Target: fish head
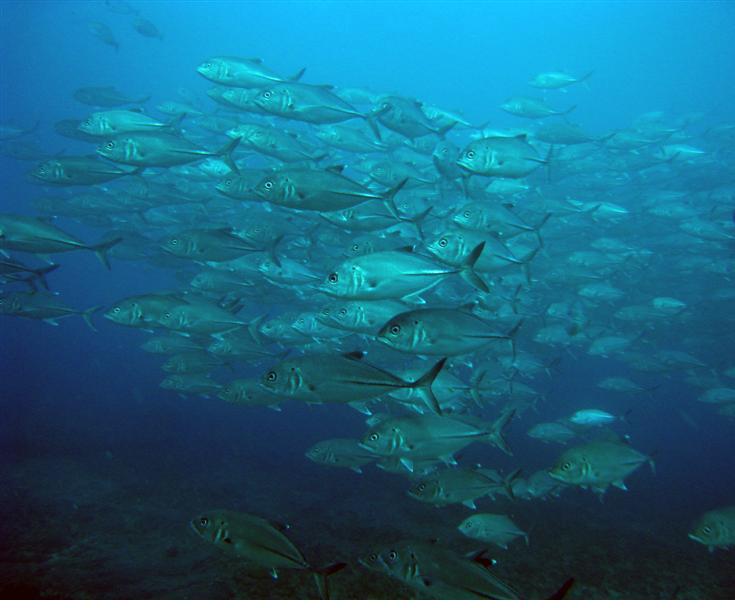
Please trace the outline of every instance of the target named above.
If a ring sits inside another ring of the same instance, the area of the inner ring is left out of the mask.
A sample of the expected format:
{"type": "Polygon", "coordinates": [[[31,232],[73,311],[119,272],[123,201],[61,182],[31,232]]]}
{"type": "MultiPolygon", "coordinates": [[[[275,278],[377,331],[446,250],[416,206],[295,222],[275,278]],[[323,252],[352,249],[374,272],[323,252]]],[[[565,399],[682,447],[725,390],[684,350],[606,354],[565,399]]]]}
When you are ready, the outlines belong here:
{"type": "Polygon", "coordinates": [[[224,543],[228,544],[225,539],[229,538],[228,531],[228,524],[227,519],[224,514],[215,511],[202,513],[190,521],[190,528],[201,538],[209,542],[216,544],[224,543]]]}
{"type": "Polygon", "coordinates": [[[449,232],[442,235],[427,246],[428,251],[435,257],[441,261],[450,265],[458,265],[466,258],[470,251],[463,236],[458,233],[453,233],[449,232]]]}
{"type": "Polygon", "coordinates": [[[228,176],[221,181],[217,183],[216,188],[219,192],[226,194],[231,194],[240,192],[242,189],[241,187],[242,181],[235,176],[228,176]]]}
{"type": "Polygon", "coordinates": [[[318,290],[331,296],[336,297],[349,297],[357,292],[357,286],[364,283],[364,273],[359,265],[353,261],[349,261],[342,264],[328,274],[324,281],[318,288],[318,290]]]}
{"type": "Polygon", "coordinates": [[[181,234],[177,234],[164,238],[161,242],[161,248],[168,253],[178,256],[185,256],[191,254],[195,248],[195,244],[193,239],[187,235],[181,234]]]}
{"type": "Polygon", "coordinates": [[[225,81],[228,75],[227,63],[216,57],[205,60],[196,69],[197,72],[204,77],[215,82],[225,81]]]}
{"type": "Polygon", "coordinates": [[[290,180],[285,176],[281,175],[269,175],[260,180],[254,189],[254,193],[260,198],[269,202],[276,203],[287,200],[288,189],[291,184],[290,180]]]}
{"type": "Polygon", "coordinates": [[[399,427],[395,425],[389,420],[370,429],[363,437],[358,445],[363,448],[378,455],[387,456],[391,456],[395,454],[400,450],[404,443],[402,434],[399,427]]]}
{"type": "Polygon", "coordinates": [[[276,86],[260,91],[254,98],[255,105],[268,113],[283,113],[293,109],[293,98],[287,86],[276,86]]]}
{"type": "Polygon", "coordinates": [[[120,302],[112,306],[108,311],[103,314],[105,318],[117,324],[128,326],[135,326],[140,324],[143,315],[140,306],[134,301],[120,302]]]}
{"type": "Polygon", "coordinates": [[[483,221],[481,209],[476,205],[472,204],[468,204],[459,209],[452,219],[458,225],[469,228],[476,228],[482,225],[483,221]]]}
{"type": "Polygon", "coordinates": [[[461,533],[468,537],[473,538],[477,537],[480,533],[480,527],[478,524],[477,519],[475,515],[470,516],[461,522],[457,528],[461,533]]]}
{"type": "Polygon", "coordinates": [[[92,135],[100,135],[104,134],[103,126],[101,122],[101,117],[98,113],[94,113],[80,122],[77,127],[82,132],[92,135]]]}
{"type": "Polygon", "coordinates": [[[722,523],[711,513],[706,513],[696,522],[688,536],[689,538],[706,546],[714,546],[718,544],[722,535],[722,523]]]}
{"type": "Polygon", "coordinates": [[[478,142],[472,142],[461,152],[456,162],[457,165],[462,168],[473,173],[482,173],[483,169],[485,155],[484,152],[484,147],[478,142]]]}
{"type": "Polygon", "coordinates": [[[433,478],[424,478],[408,490],[408,495],[420,501],[430,503],[435,502],[441,493],[441,485],[439,479],[433,478]]]}
{"type": "Polygon", "coordinates": [[[316,463],[328,464],[332,464],[336,462],[336,459],[333,450],[329,449],[329,440],[318,443],[310,447],[305,453],[306,457],[316,463]]]}
{"type": "Polygon", "coordinates": [[[175,307],[164,312],[157,320],[158,324],[170,330],[179,330],[183,329],[189,325],[189,316],[186,309],[182,307],[175,307]]]}
{"type": "Polygon", "coordinates": [[[424,332],[424,325],[422,320],[416,315],[409,312],[399,314],[388,321],[379,331],[377,335],[377,340],[391,347],[404,352],[413,352],[419,343],[424,332]]]}
{"type": "Polygon", "coordinates": [[[20,302],[15,294],[9,293],[4,294],[0,294],[0,314],[10,314],[19,310],[20,310],[20,302]]]}
{"type": "Polygon", "coordinates": [[[114,139],[109,139],[101,143],[96,149],[97,154],[107,159],[119,162],[125,161],[126,151],[125,140],[116,138],[114,139]]]}
{"type": "Polygon", "coordinates": [[[270,392],[286,396],[292,396],[300,393],[304,385],[304,381],[301,370],[297,362],[287,360],[270,369],[262,375],[260,382],[260,386],[270,392]]]}
{"type": "Polygon", "coordinates": [[[226,385],[217,393],[217,397],[230,403],[237,403],[243,401],[246,392],[240,381],[235,381],[226,385]]]}
{"type": "Polygon", "coordinates": [[[561,456],[557,463],[549,470],[549,476],[558,481],[569,484],[580,485],[586,482],[589,477],[589,467],[586,459],[582,453],[573,450],[569,450],[561,456]]]}

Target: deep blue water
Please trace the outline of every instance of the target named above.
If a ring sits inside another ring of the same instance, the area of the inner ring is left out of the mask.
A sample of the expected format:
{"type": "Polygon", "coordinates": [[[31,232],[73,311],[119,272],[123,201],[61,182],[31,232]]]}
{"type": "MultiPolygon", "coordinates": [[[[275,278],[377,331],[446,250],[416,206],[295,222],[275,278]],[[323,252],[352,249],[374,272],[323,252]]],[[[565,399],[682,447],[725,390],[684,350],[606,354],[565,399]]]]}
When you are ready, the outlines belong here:
{"type": "MultiPolygon", "coordinates": [[[[316,441],[364,434],[362,415],[341,404],[315,406],[286,402],[282,412],[238,409],[219,400],[180,396],[160,388],[162,359],[138,348],[150,335],[111,323],[97,315],[95,334],[78,318],[61,319],[58,327],[13,316],[0,316],[0,447],[2,488],[0,597],[313,597],[312,582],[306,575],[242,578],[233,565],[188,531],[188,520],[207,507],[240,510],[291,523],[293,538],[319,561],[346,560],[351,568],[333,577],[337,597],[411,597],[411,590],[357,565],[358,557],[393,538],[444,538],[463,547],[453,527],[470,512],[460,505],[439,511],[408,498],[405,479],[370,468],[363,475],[313,464],[302,455],[316,441]],[[50,557],[84,541],[84,550],[50,557]]],[[[132,17],[110,11],[103,2],[6,2],[0,4],[0,122],[26,126],[41,122],[33,137],[48,154],[92,154],[94,145],[63,138],[52,130],[57,119],[83,117],[94,109],[77,103],[71,94],[81,86],[112,85],[134,97],[151,94],[148,112],[184,87],[195,93],[202,108],[215,108],[204,92],[212,85],[194,71],[204,58],[216,55],[259,57],[281,74],[308,67],[303,81],[398,94],[461,113],[468,121],[497,128],[523,127],[529,123],[498,108],[511,95],[539,95],[525,83],[538,71],[594,72],[588,83],[546,96],[554,107],[578,106],[572,118],[591,134],[626,128],[643,112],[660,111],[672,119],[700,111],[704,113],[693,133],[734,121],[735,5],[727,2],[537,3],[445,2],[130,2],[162,30],[164,41],[142,37],[131,28],[132,17]],[[106,22],[120,42],[120,51],[104,45],[87,30],[88,21],[106,22]]],[[[684,371],[645,375],[629,371],[621,360],[586,356],[586,348],[540,349],[527,334],[520,347],[562,358],[552,374],[529,381],[546,398],[511,424],[508,434],[514,458],[477,443],[463,452],[462,462],[530,473],[552,465],[564,447],[531,440],[525,432],[537,422],[554,420],[584,406],[633,412],[630,426],[616,427],[656,461],[656,475],[644,467],[629,478],[627,494],[611,488],[603,501],[574,487],[550,502],[522,502],[507,509],[533,529],[530,547],[515,546],[498,555],[503,576],[527,595],[543,596],[570,575],[578,579],[574,597],[734,597],[732,552],[712,552],[686,538],[693,521],[705,511],[735,503],[734,422],[696,399],[702,391],[684,382],[684,371]],[[643,384],[661,384],[651,397],[605,393],[595,383],[610,375],[627,375],[643,384]],[[681,409],[696,423],[696,429],[681,419],[681,409]]],[[[670,249],[662,246],[645,280],[690,303],[691,318],[657,332],[645,350],[682,349],[708,363],[702,375],[734,367],[732,300],[709,300],[709,293],[732,285],[733,244],[703,254],[730,264],[730,274],[664,275],[670,249]]],[[[113,258],[110,272],[85,251],[50,256],[62,266],[49,277],[52,289],[73,307],[109,306],[126,296],[180,287],[174,271],[113,258]]],[[[64,196],[64,189],[45,187],[27,176],[36,163],[0,157],[1,213],[37,215],[30,201],[44,194],[64,196]]],[[[60,217],[54,223],[89,242],[99,240],[100,229],[60,217]]],[[[721,168],[734,160],[732,136],[727,148],[696,139],[721,168]]],[[[612,229],[646,245],[645,224],[612,229]]],[[[563,237],[568,249],[587,245],[574,231],[563,237]]],[[[244,317],[260,312],[257,302],[245,301],[244,317]]],[[[610,318],[589,309],[597,324],[610,324],[610,318]]],[[[714,205],[717,220],[734,207],[714,205]]],[[[637,303],[631,290],[622,304],[637,303]]]]}

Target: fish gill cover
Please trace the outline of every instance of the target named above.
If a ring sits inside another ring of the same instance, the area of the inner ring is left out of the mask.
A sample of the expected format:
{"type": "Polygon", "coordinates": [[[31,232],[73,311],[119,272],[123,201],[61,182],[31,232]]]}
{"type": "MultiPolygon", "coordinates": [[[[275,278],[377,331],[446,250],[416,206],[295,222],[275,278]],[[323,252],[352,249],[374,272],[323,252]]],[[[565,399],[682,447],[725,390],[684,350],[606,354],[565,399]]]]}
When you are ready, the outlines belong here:
{"type": "Polygon", "coordinates": [[[735,492],[735,350],[733,262],[735,251],[735,117],[733,95],[735,10],[730,3],[107,2],[3,2],[0,6],[1,73],[0,102],[0,327],[2,390],[0,425],[0,598],[547,598],[734,598],[735,492]]]}

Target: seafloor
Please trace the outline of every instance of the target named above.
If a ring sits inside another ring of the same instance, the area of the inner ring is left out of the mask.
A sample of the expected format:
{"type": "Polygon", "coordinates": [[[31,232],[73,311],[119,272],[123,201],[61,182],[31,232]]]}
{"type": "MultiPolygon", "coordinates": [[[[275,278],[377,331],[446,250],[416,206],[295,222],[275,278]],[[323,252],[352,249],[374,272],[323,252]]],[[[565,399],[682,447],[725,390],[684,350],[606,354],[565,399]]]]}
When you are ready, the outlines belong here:
{"type": "MultiPolygon", "coordinates": [[[[416,593],[394,580],[360,567],[356,560],[372,548],[405,538],[436,538],[460,552],[479,547],[453,530],[469,512],[464,506],[435,509],[405,496],[406,480],[373,469],[360,476],[350,471],[324,468],[307,461],[291,463],[288,454],[279,462],[275,451],[256,461],[246,450],[192,449],[187,459],[178,445],[167,458],[161,445],[153,455],[145,447],[120,453],[69,450],[2,459],[0,474],[0,598],[314,598],[313,579],[304,572],[282,571],[277,581],[264,572],[251,572],[200,540],[188,529],[188,519],[209,507],[224,507],[272,515],[292,525],[288,533],[314,565],[346,560],[350,566],[331,578],[332,598],[412,598],[416,593]]],[[[501,505],[532,530],[530,547],[517,542],[507,551],[490,549],[498,561],[495,573],[512,584],[525,597],[547,597],[570,575],[577,579],[570,598],[735,598],[734,554],[722,550],[711,554],[669,524],[671,513],[637,519],[634,494],[603,504],[577,490],[554,501],[501,505]],[[631,505],[628,513],[613,505],[631,505]]],[[[252,441],[253,433],[243,435],[244,442],[252,441]]]]}

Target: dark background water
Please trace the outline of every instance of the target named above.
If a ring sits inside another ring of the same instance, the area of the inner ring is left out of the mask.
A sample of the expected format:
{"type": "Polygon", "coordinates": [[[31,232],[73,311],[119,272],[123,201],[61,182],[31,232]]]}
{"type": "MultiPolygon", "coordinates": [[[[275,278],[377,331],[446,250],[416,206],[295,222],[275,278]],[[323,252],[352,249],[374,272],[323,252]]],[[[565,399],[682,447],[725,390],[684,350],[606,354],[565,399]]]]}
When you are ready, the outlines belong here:
{"type": "MultiPolygon", "coordinates": [[[[461,507],[438,511],[405,497],[406,480],[373,470],[362,475],[316,466],[302,455],[318,439],[363,434],[362,416],[350,408],[286,404],[283,413],[241,410],[218,400],[185,399],[159,388],[161,360],[137,348],[148,335],[97,319],[97,334],[73,317],[54,326],[11,317],[0,317],[0,451],[4,484],[0,515],[5,573],[0,576],[0,595],[101,596],[154,596],[309,595],[311,581],[287,574],[285,583],[256,579],[234,584],[226,574],[232,567],[188,533],[187,520],[202,509],[214,507],[241,509],[294,524],[294,537],[323,560],[353,560],[387,538],[452,537],[454,525],[468,513],[461,507]],[[90,567],[58,566],[48,557],[87,539],[78,559],[90,567]],[[94,582],[90,572],[106,572],[109,584],[94,582]]],[[[90,145],[59,138],[51,128],[56,119],[85,116],[90,109],[73,101],[72,92],[80,86],[111,84],[133,96],[152,94],[152,104],[173,98],[182,85],[204,98],[209,84],[194,71],[203,58],[214,55],[259,56],[281,74],[307,66],[306,81],[394,92],[461,112],[468,120],[506,127],[524,124],[497,108],[508,96],[537,94],[524,83],[536,72],[558,69],[580,74],[595,70],[589,86],[552,94],[555,107],[578,104],[574,119],[593,133],[627,125],[640,113],[659,109],[673,116],[702,110],[711,124],[733,118],[735,4],[729,3],[661,3],[203,2],[133,4],[165,34],[164,42],[143,38],[131,29],[131,17],[109,12],[101,2],[3,2],[0,6],[0,121],[28,126],[39,120],[44,147],[48,152],[91,153],[90,145]],[[98,42],[85,28],[90,19],[108,23],[121,43],[119,52],[98,42]]],[[[601,505],[592,494],[570,491],[554,503],[519,505],[520,520],[533,529],[531,547],[508,552],[506,576],[528,594],[550,592],[554,582],[574,574],[588,595],[668,596],[682,592],[666,580],[666,556],[702,568],[695,596],[733,596],[731,555],[710,554],[685,538],[691,523],[704,510],[734,503],[733,426],[695,402],[697,393],[673,375],[663,377],[655,397],[624,397],[634,409],[630,431],[637,447],[655,456],[658,471],[640,470],[629,481],[629,493],[612,490],[601,505]],[[685,409],[700,427],[693,430],[676,414],[685,409]],[[631,583],[630,568],[643,580],[631,583]],[[612,537],[627,539],[623,549],[612,537]]],[[[536,422],[553,419],[585,404],[621,406],[594,386],[598,379],[623,371],[616,363],[563,354],[555,377],[535,385],[548,399],[509,429],[509,440],[517,456],[512,460],[485,446],[471,446],[462,458],[505,469],[520,467],[529,472],[550,465],[561,450],[526,438],[525,431],[536,422]]],[[[109,273],[87,252],[58,255],[62,268],[53,275],[53,287],[73,306],[108,305],[128,295],[176,287],[175,277],[146,265],[115,260],[109,273]]],[[[45,191],[25,177],[33,164],[1,158],[2,211],[33,214],[29,201],[45,191]]],[[[371,573],[354,568],[335,584],[344,595],[382,597],[402,594],[371,573]]],[[[99,233],[62,218],[57,224],[92,242],[99,233]]],[[[709,345],[713,366],[729,355],[727,344],[709,345]]]]}

